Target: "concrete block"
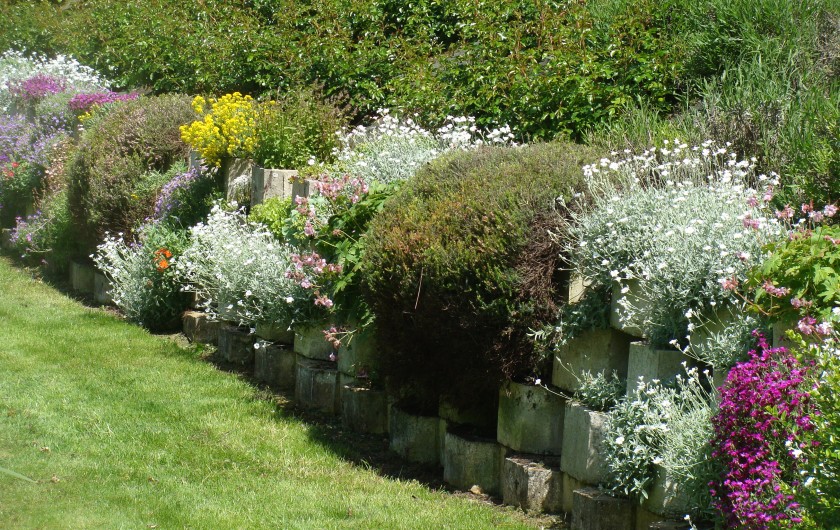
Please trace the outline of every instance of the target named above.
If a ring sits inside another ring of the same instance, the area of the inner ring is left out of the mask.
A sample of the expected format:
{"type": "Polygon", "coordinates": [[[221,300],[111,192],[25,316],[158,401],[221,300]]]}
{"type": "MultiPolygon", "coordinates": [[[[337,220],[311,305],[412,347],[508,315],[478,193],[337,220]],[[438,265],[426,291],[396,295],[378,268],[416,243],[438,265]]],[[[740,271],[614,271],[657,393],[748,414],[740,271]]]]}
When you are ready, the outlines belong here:
{"type": "Polygon", "coordinates": [[[440,442],[439,435],[440,419],[436,416],[421,416],[408,413],[392,405],[389,416],[390,449],[407,460],[414,462],[436,465],[440,463],[440,442]]]}
{"type": "Polygon", "coordinates": [[[206,300],[201,297],[198,292],[192,291],[186,291],[187,299],[187,308],[194,310],[203,310],[206,306],[205,304],[206,300]]]}
{"type": "Polygon", "coordinates": [[[584,332],[579,336],[572,339],[566,344],[560,347],[554,357],[552,379],[552,384],[560,388],[573,392],[579,389],[579,380],[583,372],[588,371],[593,374],[598,373],[616,373],[619,378],[625,379],[627,375],[629,350],[633,337],[621,331],[613,329],[595,329],[584,332]]]}
{"type": "Polygon", "coordinates": [[[8,228],[0,229],[0,247],[6,250],[10,250],[14,248],[14,246],[12,243],[12,229],[8,228]]]}
{"type": "Polygon", "coordinates": [[[563,442],[561,460],[561,468],[569,475],[586,484],[597,485],[605,480],[607,469],[606,464],[603,458],[603,450],[606,430],[607,414],[591,410],[579,403],[571,402],[566,404],[563,442]]]}
{"type": "Polygon", "coordinates": [[[297,197],[302,197],[306,198],[311,196],[316,191],[316,181],[309,179],[305,179],[295,178],[292,182],[292,200],[295,201],[297,197]]]}
{"type": "Polygon", "coordinates": [[[86,294],[93,294],[95,282],[94,281],[95,270],[93,266],[88,264],[77,261],[72,261],[70,265],[70,276],[72,288],[78,292],[86,294]]]}
{"type": "Polygon", "coordinates": [[[638,505],[635,508],[636,515],[635,530],[649,530],[653,524],[657,524],[665,520],[662,516],[651,512],[638,505]]]}
{"type": "Polygon", "coordinates": [[[313,360],[298,355],[295,385],[295,401],[302,408],[312,410],[331,415],[337,414],[339,406],[338,372],[334,362],[313,360]]]}
{"type": "Polygon", "coordinates": [[[285,345],[277,344],[266,341],[258,340],[255,344],[254,376],[257,381],[263,382],[283,390],[293,391],[295,387],[296,366],[297,356],[291,349],[285,345]]]}
{"type": "Polygon", "coordinates": [[[205,344],[218,344],[220,321],[211,320],[206,313],[198,311],[186,311],[182,316],[183,332],[187,339],[193,342],[205,344]]]}
{"type": "Polygon", "coordinates": [[[629,280],[620,285],[617,281],[613,285],[610,318],[611,326],[635,337],[646,338],[642,326],[651,305],[649,301],[644,298],[637,280],[629,280]],[[633,313],[628,312],[627,306],[632,307],[633,313]]]}
{"type": "Polygon", "coordinates": [[[635,530],[634,507],[629,500],[617,498],[602,492],[596,488],[585,488],[574,491],[573,496],[573,502],[571,530],[635,530]]]}
{"type": "Polygon", "coordinates": [[[772,345],[774,348],[783,347],[790,348],[794,346],[791,340],[787,337],[786,332],[791,329],[795,329],[798,322],[796,319],[789,319],[787,320],[774,322],[772,328],[772,345]]]}
{"type": "Polygon", "coordinates": [[[573,508],[574,492],[577,490],[587,487],[587,485],[563,471],[562,474],[562,511],[568,514],[572,513],[573,508]]]}
{"type": "Polygon", "coordinates": [[[110,305],[113,303],[113,299],[111,295],[112,285],[110,280],[102,273],[98,271],[95,271],[94,276],[94,299],[97,304],[110,305]]]}
{"type": "Polygon", "coordinates": [[[550,466],[537,455],[515,455],[504,458],[501,476],[501,491],[504,504],[521,508],[527,512],[546,513],[554,513],[562,511],[563,490],[563,477],[558,465],[550,466]]]}
{"type": "Polygon", "coordinates": [[[351,384],[342,385],[340,398],[343,424],[353,431],[376,434],[383,434],[388,432],[388,404],[385,392],[351,384]]]}
{"type": "Polygon", "coordinates": [[[656,476],[649,490],[648,497],[643,503],[643,507],[647,510],[658,515],[667,516],[682,516],[692,510],[693,506],[691,500],[684,489],[678,482],[668,475],[663,467],[656,465],[656,476]]]}
{"type": "Polygon", "coordinates": [[[560,455],[562,450],[566,404],[566,399],[558,394],[544,387],[510,382],[504,384],[499,393],[497,440],[502,444],[518,452],[549,455],[560,455]]]}
{"type": "Polygon", "coordinates": [[[483,493],[494,494],[500,491],[501,464],[506,450],[494,440],[480,437],[463,435],[447,432],[445,436],[445,441],[443,465],[444,470],[443,479],[448,483],[459,489],[468,491],[477,485],[483,493]]]}
{"type": "Polygon", "coordinates": [[[221,323],[218,330],[218,354],[222,360],[235,364],[248,365],[254,363],[254,337],[247,328],[243,328],[231,323],[221,323]]]}
{"type": "Polygon", "coordinates": [[[271,342],[290,345],[294,343],[295,333],[288,324],[276,323],[257,323],[255,329],[255,333],[258,338],[271,342]]]}
{"type": "Polygon", "coordinates": [[[346,345],[343,340],[338,352],[337,356],[338,368],[340,372],[356,376],[369,377],[378,373],[380,365],[380,357],[375,338],[375,330],[368,328],[355,334],[346,345]]]}
{"type": "Polygon", "coordinates": [[[449,423],[455,425],[466,425],[480,428],[489,433],[495,432],[497,428],[498,404],[495,400],[475,404],[471,406],[455,405],[442,396],[439,401],[438,416],[445,420],[449,423]]]}
{"type": "Polygon", "coordinates": [[[627,396],[633,395],[640,379],[649,382],[656,380],[664,382],[673,381],[676,375],[685,373],[684,363],[688,366],[696,366],[696,361],[677,350],[665,349],[661,350],[653,348],[642,342],[635,342],[630,344],[627,380],[627,396]]]}
{"type": "Polygon", "coordinates": [[[328,361],[332,360],[330,357],[335,354],[332,344],[325,340],[323,330],[326,325],[311,325],[307,326],[295,327],[294,332],[294,351],[303,356],[310,359],[328,361]]]}
{"type": "Polygon", "coordinates": [[[270,198],[278,198],[282,199],[292,197],[292,183],[290,179],[298,176],[298,172],[295,170],[261,168],[255,165],[253,169],[252,180],[251,205],[259,204],[270,198]]]}
{"type": "Polygon", "coordinates": [[[237,183],[247,179],[246,193],[250,195],[251,187],[251,181],[253,170],[253,161],[249,159],[237,158],[234,158],[223,161],[222,168],[224,182],[225,198],[228,201],[236,199],[237,193],[237,183]]]}

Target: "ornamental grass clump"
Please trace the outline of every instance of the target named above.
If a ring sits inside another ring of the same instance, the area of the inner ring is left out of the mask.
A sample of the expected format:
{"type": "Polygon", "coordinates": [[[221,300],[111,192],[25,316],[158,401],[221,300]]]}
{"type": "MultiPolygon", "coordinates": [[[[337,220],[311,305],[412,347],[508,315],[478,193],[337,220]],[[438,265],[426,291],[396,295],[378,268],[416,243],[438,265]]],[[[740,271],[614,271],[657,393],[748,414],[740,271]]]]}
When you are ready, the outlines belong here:
{"type": "Polygon", "coordinates": [[[99,245],[93,258],[96,265],[111,281],[111,295],[115,304],[121,309],[128,319],[154,331],[175,329],[180,322],[180,316],[186,305],[186,296],[181,292],[177,264],[180,257],[189,240],[184,230],[175,230],[163,224],[152,223],[143,226],[137,231],[135,240],[126,243],[123,233],[108,237],[99,245]]]}
{"type": "MultiPolygon", "coordinates": [[[[741,282],[762,256],[762,244],[780,233],[780,225],[764,206],[773,196],[767,190],[776,184],[774,176],[754,175],[752,161],[736,159],[736,155],[708,142],[693,148],[676,141],[659,148],[616,160],[604,159],[585,168],[590,206],[583,205],[569,226],[570,243],[566,245],[573,269],[589,284],[591,296],[603,297],[610,288],[619,300],[622,322],[634,322],[655,346],[675,345],[686,348],[689,337],[701,323],[719,322],[727,312],[741,315],[744,303],[725,287],[727,282],[741,282]]],[[[565,340],[587,324],[585,314],[575,314],[575,307],[570,305],[562,316],[558,331],[560,341],[565,340]]],[[[717,364],[744,352],[727,355],[716,352],[716,359],[702,359],[717,364]]]]}
{"type": "Polygon", "coordinates": [[[710,485],[715,507],[720,511],[727,527],[762,530],[802,521],[795,492],[804,485],[799,471],[813,464],[805,458],[813,446],[812,439],[818,412],[811,401],[809,393],[812,385],[810,377],[811,366],[799,361],[784,348],[771,348],[763,336],[758,336],[758,348],[750,351],[748,360],[736,365],[729,373],[725,387],[721,389],[720,409],[713,419],[712,457],[721,465],[722,472],[710,485]]]}
{"type": "Polygon", "coordinates": [[[249,157],[254,151],[257,141],[256,129],[258,112],[255,101],[249,96],[236,92],[217,98],[206,99],[197,95],[192,102],[192,106],[199,119],[180,127],[182,140],[193,149],[199,152],[201,158],[209,164],[220,166],[223,157],[249,157]]]}
{"type": "Polygon", "coordinates": [[[305,320],[308,299],[303,290],[287,273],[293,268],[293,250],[287,245],[278,241],[264,226],[248,222],[243,211],[226,211],[216,204],[205,221],[190,228],[191,241],[179,261],[179,269],[185,290],[197,292],[200,298],[205,299],[207,312],[214,317],[244,325],[259,323],[289,325],[296,321],[305,320]]]}

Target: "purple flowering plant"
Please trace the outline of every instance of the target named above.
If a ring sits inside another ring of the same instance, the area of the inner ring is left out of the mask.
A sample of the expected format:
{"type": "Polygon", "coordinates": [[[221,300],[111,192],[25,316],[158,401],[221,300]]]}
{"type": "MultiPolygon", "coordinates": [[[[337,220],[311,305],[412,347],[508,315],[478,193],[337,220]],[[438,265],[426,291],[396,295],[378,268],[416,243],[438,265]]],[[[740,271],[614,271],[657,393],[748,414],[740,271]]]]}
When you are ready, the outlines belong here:
{"type": "Polygon", "coordinates": [[[784,348],[771,348],[763,336],[757,333],[758,347],[750,352],[747,360],[736,365],[729,373],[725,386],[721,388],[719,411],[712,421],[714,431],[712,456],[721,466],[721,476],[710,483],[710,491],[727,527],[760,530],[802,522],[801,506],[796,497],[803,486],[799,470],[807,466],[807,453],[817,442],[813,440],[815,419],[820,414],[811,401],[809,393],[813,386],[810,363],[800,361],[784,348]]]}
{"type": "Polygon", "coordinates": [[[62,78],[46,74],[41,73],[34,76],[9,86],[9,91],[13,98],[25,105],[30,105],[36,103],[48,95],[55,94],[65,91],[67,87],[66,81],[62,78]]]}
{"type": "Polygon", "coordinates": [[[155,203],[153,217],[157,220],[175,221],[183,227],[189,227],[206,218],[215,202],[221,195],[220,185],[217,181],[217,172],[215,167],[209,169],[205,164],[200,164],[183,171],[177,172],[174,177],[161,188],[155,203]]]}
{"type": "Polygon", "coordinates": [[[68,107],[72,110],[80,114],[90,112],[93,107],[115,102],[120,101],[128,101],[136,99],[140,94],[133,92],[124,94],[111,91],[104,92],[82,93],[74,95],[68,103],[68,107]]]}

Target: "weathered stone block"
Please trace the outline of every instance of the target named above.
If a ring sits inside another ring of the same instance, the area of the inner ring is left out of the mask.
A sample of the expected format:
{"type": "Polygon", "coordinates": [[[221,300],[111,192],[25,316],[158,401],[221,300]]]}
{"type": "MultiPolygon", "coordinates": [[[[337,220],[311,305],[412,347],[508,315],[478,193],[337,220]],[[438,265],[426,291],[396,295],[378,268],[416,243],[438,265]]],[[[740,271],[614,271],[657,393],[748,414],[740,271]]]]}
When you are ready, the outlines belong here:
{"type": "Polygon", "coordinates": [[[388,407],[386,394],[382,391],[374,390],[365,387],[349,384],[341,386],[341,396],[342,422],[347,427],[358,432],[381,434],[387,433],[388,427],[388,407]]]}
{"type": "Polygon", "coordinates": [[[629,500],[613,497],[595,488],[585,488],[574,491],[573,496],[572,523],[571,530],[635,530],[635,520],[633,506],[629,500]]]}
{"type": "Polygon", "coordinates": [[[282,199],[292,197],[292,183],[290,179],[298,175],[297,170],[273,169],[262,168],[254,165],[252,179],[251,206],[259,204],[270,198],[278,198],[282,199]]]}
{"type": "Polygon", "coordinates": [[[393,405],[389,414],[390,449],[409,461],[435,465],[440,463],[440,445],[439,433],[440,419],[436,416],[421,416],[408,413],[393,405]]]}
{"type": "Polygon", "coordinates": [[[651,523],[645,530],[689,530],[693,527],[685,521],[673,520],[664,520],[651,523]]]}
{"type": "Polygon", "coordinates": [[[661,350],[653,348],[641,342],[635,342],[630,345],[627,380],[627,396],[633,395],[640,379],[649,382],[655,379],[664,382],[673,381],[677,375],[685,373],[684,363],[688,366],[694,366],[696,361],[677,350],[661,350]]]}
{"type": "Polygon", "coordinates": [[[183,332],[187,339],[193,342],[205,344],[218,344],[220,322],[210,319],[206,313],[198,311],[185,311],[182,317],[183,332]]]}
{"type": "Polygon", "coordinates": [[[335,356],[335,352],[331,343],[327,342],[323,332],[324,326],[310,325],[311,326],[296,327],[294,331],[294,351],[309,359],[329,361],[331,356],[335,356]]]}
{"type": "Polygon", "coordinates": [[[460,489],[469,491],[474,486],[478,486],[483,493],[494,494],[500,491],[500,481],[501,463],[506,450],[494,440],[472,436],[462,436],[448,431],[445,436],[445,441],[443,465],[444,471],[443,477],[446,482],[460,489]]]}
{"type": "Polygon", "coordinates": [[[650,302],[646,300],[636,280],[624,281],[623,286],[617,282],[613,283],[610,319],[610,324],[615,328],[635,337],[646,338],[642,326],[645,316],[650,310],[650,302]],[[634,311],[628,311],[628,307],[632,307],[634,311]]]}
{"type": "Polygon", "coordinates": [[[223,323],[219,325],[218,334],[218,354],[222,360],[235,364],[246,365],[253,363],[254,359],[254,337],[247,328],[243,328],[229,323],[223,323]]]}
{"type": "Polygon", "coordinates": [[[719,392],[720,389],[725,386],[729,371],[725,369],[718,369],[716,368],[712,370],[712,380],[714,388],[719,392]]]}
{"type": "Polygon", "coordinates": [[[256,336],[267,341],[277,343],[286,344],[290,345],[294,343],[295,334],[288,324],[276,323],[257,323],[255,329],[256,336]]]}
{"type": "Polygon", "coordinates": [[[627,377],[629,346],[633,337],[621,331],[613,329],[598,329],[584,332],[559,348],[554,358],[552,378],[552,384],[558,387],[572,392],[578,390],[580,385],[579,380],[583,372],[588,371],[593,374],[598,373],[614,373],[623,380],[627,377]]]}
{"type": "Polygon", "coordinates": [[[292,182],[292,200],[295,201],[297,197],[308,197],[312,195],[316,188],[316,181],[309,179],[294,178],[292,182]]]}
{"type": "Polygon", "coordinates": [[[574,491],[587,487],[587,485],[563,471],[562,474],[562,507],[563,505],[562,511],[568,514],[571,514],[573,509],[574,491]]]}
{"type": "Polygon", "coordinates": [[[313,360],[297,355],[297,368],[295,386],[295,400],[301,408],[318,411],[326,414],[335,415],[339,409],[338,371],[334,362],[313,360]]]}
{"type": "Polygon", "coordinates": [[[11,234],[12,236],[12,229],[8,228],[0,229],[0,245],[3,249],[10,250],[13,248],[12,239],[11,234]]]}
{"type": "Polygon", "coordinates": [[[607,416],[603,413],[591,410],[579,403],[571,402],[566,404],[565,413],[564,433],[561,460],[561,467],[567,474],[587,484],[596,485],[603,481],[607,470],[603,455],[607,416]]]}
{"type": "Polygon", "coordinates": [[[201,310],[205,308],[205,304],[206,300],[199,296],[198,292],[192,291],[186,291],[187,299],[187,308],[194,310],[201,310]]]}
{"type": "Polygon", "coordinates": [[[656,476],[648,492],[648,498],[644,501],[643,506],[646,510],[659,515],[668,516],[681,516],[689,512],[693,508],[691,500],[684,489],[679,483],[666,473],[666,470],[661,466],[656,466],[656,476]]]}
{"type": "Polygon", "coordinates": [[[112,285],[110,280],[102,273],[98,271],[95,271],[94,276],[94,299],[97,304],[109,305],[113,303],[113,300],[111,294],[112,285]]]}
{"type": "Polygon", "coordinates": [[[355,334],[347,345],[343,341],[337,353],[338,368],[340,372],[356,376],[360,375],[364,377],[369,377],[379,371],[379,351],[375,339],[375,333],[373,329],[366,329],[355,334]]]}
{"type": "Polygon", "coordinates": [[[635,526],[635,530],[649,530],[653,525],[664,521],[664,517],[660,515],[651,512],[638,505],[635,508],[636,517],[635,526]]]}
{"type": "Polygon", "coordinates": [[[295,386],[296,366],[297,355],[286,345],[276,344],[265,341],[257,341],[254,346],[255,351],[254,372],[255,379],[283,390],[294,390],[295,386]]]}
{"type": "Polygon", "coordinates": [[[506,382],[500,390],[499,397],[497,439],[501,444],[516,451],[535,454],[560,455],[562,450],[566,399],[555,392],[543,387],[510,382],[506,382]]]}
{"type": "Polygon", "coordinates": [[[562,473],[558,466],[550,466],[536,455],[516,455],[504,458],[501,477],[501,485],[502,497],[504,504],[521,508],[527,512],[552,513],[562,511],[563,490],[563,482],[562,473]]]}
{"type": "Polygon", "coordinates": [[[95,270],[93,266],[86,263],[76,261],[72,261],[70,267],[70,272],[72,288],[78,292],[88,294],[93,294],[95,282],[94,280],[95,270]]]}
{"type": "Polygon", "coordinates": [[[229,201],[235,199],[239,193],[238,186],[243,185],[246,191],[246,194],[250,194],[251,188],[251,181],[253,170],[253,161],[249,159],[235,158],[223,160],[221,171],[223,172],[225,195],[225,199],[229,201]],[[247,182],[247,184],[242,183],[247,182]]]}

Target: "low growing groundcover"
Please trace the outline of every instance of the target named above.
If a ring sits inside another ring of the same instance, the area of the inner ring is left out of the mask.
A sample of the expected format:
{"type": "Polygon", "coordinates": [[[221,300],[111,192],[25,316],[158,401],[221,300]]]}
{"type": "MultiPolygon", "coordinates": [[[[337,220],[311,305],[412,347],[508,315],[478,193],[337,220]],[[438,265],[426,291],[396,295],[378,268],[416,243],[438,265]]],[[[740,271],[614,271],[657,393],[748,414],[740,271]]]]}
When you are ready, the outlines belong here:
{"type": "Polygon", "coordinates": [[[414,480],[391,479],[341,457],[342,447],[317,439],[311,426],[258,396],[257,388],[202,361],[196,352],[72,300],[0,259],[0,528],[527,528],[535,523],[516,512],[430,489],[414,480]]]}

